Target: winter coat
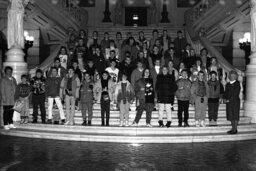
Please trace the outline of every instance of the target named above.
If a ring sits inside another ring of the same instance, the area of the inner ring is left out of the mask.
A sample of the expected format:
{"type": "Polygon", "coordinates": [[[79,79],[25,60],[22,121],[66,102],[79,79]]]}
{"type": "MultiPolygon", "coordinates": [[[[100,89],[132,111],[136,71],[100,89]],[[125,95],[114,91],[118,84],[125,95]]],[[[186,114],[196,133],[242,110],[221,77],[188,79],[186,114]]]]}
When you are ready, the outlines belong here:
{"type": "Polygon", "coordinates": [[[12,76],[11,81],[9,78],[5,77],[3,77],[1,81],[1,95],[2,101],[4,106],[13,105],[14,105],[15,101],[14,102],[14,97],[17,85],[16,79],[13,77],[12,76]]]}
{"type": "Polygon", "coordinates": [[[49,97],[53,97],[53,98],[61,96],[60,95],[60,90],[61,78],[59,77],[50,77],[46,79],[46,96],[49,97]]]}
{"type": "Polygon", "coordinates": [[[227,106],[226,107],[227,120],[232,121],[239,121],[240,107],[240,100],[239,96],[241,87],[240,88],[240,83],[241,82],[237,81],[232,84],[228,83],[227,83],[225,91],[224,96],[223,98],[229,101],[229,102],[226,103],[227,106]]]}
{"type": "MultiPolygon", "coordinates": [[[[117,98],[114,100],[117,101],[119,103],[124,99],[122,91],[122,81],[120,81],[117,85],[115,89],[115,96],[113,97],[117,98]]],[[[132,101],[134,97],[134,91],[132,85],[128,82],[130,81],[126,81],[126,95],[125,99],[126,98],[128,102],[132,101]]]]}
{"type": "Polygon", "coordinates": [[[143,70],[141,73],[137,68],[133,70],[131,77],[131,82],[132,86],[135,86],[135,82],[142,78],[143,70]]]}
{"type": "MultiPolygon", "coordinates": [[[[191,104],[194,104],[197,97],[201,97],[198,95],[199,85],[199,81],[194,81],[196,82],[193,82],[191,89],[191,97],[190,101],[191,99],[191,104]]],[[[208,101],[209,93],[209,89],[208,85],[206,81],[203,81],[205,85],[206,90],[204,98],[205,96],[206,98],[207,102],[208,101]]]]}
{"type": "Polygon", "coordinates": [[[86,82],[84,79],[81,84],[80,91],[80,99],[81,103],[93,102],[93,83],[91,82],[86,82]]]}
{"type": "MultiPolygon", "coordinates": [[[[80,81],[78,77],[75,74],[72,78],[72,90],[71,95],[76,98],[80,97],[79,96],[80,81]]],[[[60,93],[64,95],[68,95],[66,93],[68,78],[70,77],[67,76],[63,78],[61,82],[61,89],[60,93]]]]}
{"type": "Polygon", "coordinates": [[[209,92],[209,97],[207,98],[219,98],[220,96],[220,82],[218,80],[214,81],[209,80],[208,82],[209,92]]]}
{"type": "Polygon", "coordinates": [[[176,82],[177,86],[176,96],[178,100],[185,101],[190,100],[191,94],[191,88],[192,84],[190,80],[188,79],[184,79],[182,78],[180,79],[176,82]]]}
{"type": "MultiPolygon", "coordinates": [[[[94,97],[97,101],[99,103],[101,99],[101,95],[103,90],[102,89],[101,79],[99,79],[95,84],[93,89],[94,95],[94,97]]],[[[108,82],[108,91],[110,98],[111,102],[113,99],[113,94],[115,91],[116,83],[114,82],[110,79],[108,82]]]]}
{"type": "Polygon", "coordinates": [[[177,86],[171,75],[168,74],[166,75],[161,74],[157,76],[156,88],[156,93],[158,98],[158,102],[161,103],[172,103],[173,100],[172,100],[175,93],[177,89],[177,86]]]}

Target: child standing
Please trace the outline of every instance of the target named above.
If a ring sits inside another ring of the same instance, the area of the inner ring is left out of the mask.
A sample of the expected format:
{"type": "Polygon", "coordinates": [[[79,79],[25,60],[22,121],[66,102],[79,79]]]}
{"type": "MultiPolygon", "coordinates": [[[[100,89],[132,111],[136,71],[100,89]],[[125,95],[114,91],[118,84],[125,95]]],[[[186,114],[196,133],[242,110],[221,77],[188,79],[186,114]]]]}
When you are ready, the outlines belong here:
{"type": "Polygon", "coordinates": [[[189,102],[191,95],[190,88],[191,90],[191,82],[188,78],[188,75],[187,70],[182,70],[181,73],[181,78],[177,81],[176,85],[177,83],[178,90],[176,91],[176,95],[178,102],[178,122],[179,122],[178,126],[181,127],[182,125],[183,120],[184,122],[184,127],[189,127],[188,121],[189,117],[189,102]],[[184,121],[182,115],[182,114],[184,111],[184,121]]]}
{"type": "Polygon", "coordinates": [[[210,80],[208,81],[209,91],[208,106],[209,124],[211,126],[217,126],[218,110],[219,106],[220,88],[220,83],[217,79],[217,72],[213,71],[211,71],[210,74],[210,80]]]}
{"type": "Polygon", "coordinates": [[[205,127],[205,123],[206,111],[208,99],[208,93],[209,93],[207,81],[206,83],[205,79],[205,75],[203,71],[199,71],[197,81],[193,82],[191,89],[192,100],[192,104],[196,105],[195,106],[195,123],[196,127],[200,127],[200,125],[203,127],[205,127]]]}
{"type": "Polygon", "coordinates": [[[117,103],[119,107],[120,113],[120,125],[118,126],[128,126],[129,124],[129,111],[130,103],[132,103],[134,94],[133,91],[133,89],[131,85],[127,79],[127,73],[122,73],[122,77],[121,81],[117,84],[115,91],[115,95],[117,103]],[[125,118],[125,123],[124,121],[125,118]]]}
{"type": "Polygon", "coordinates": [[[82,125],[85,126],[87,125],[87,116],[86,112],[88,111],[88,124],[91,125],[92,116],[93,114],[93,84],[91,80],[90,74],[86,72],[85,74],[84,72],[84,78],[81,85],[80,92],[80,98],[82,114],[83,118],[83,121],[82,125]]]}
{"type": "Polygon", "coordinates": [[[15,92],[15,100],[19,100],[24,101],[24,104],[21,110],[21,124],[27,124],[29,120],[29,96],[31,92],[31,87],[27,81],[27,77],[26,75],[22,75],[21,77],[21,81],[23,81],[19,84],[18,85],[15,92]]]}

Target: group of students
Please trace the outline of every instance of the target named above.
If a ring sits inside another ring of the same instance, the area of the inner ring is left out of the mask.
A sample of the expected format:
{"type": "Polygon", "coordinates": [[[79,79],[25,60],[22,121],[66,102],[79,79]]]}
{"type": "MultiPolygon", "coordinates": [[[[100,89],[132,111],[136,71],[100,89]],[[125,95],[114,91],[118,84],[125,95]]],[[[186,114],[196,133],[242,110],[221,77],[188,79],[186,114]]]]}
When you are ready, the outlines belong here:
{"type": "MultiPolygon", "coordinates": [[[[229,87],[239,84],[237,80],[237,74],[233,72],[229,75],[235,75],[233,80],[225,88],[220,81],[223,75],[215,57],[209,58],[207,49],[201,49],[200,56],[196,56],[195,52],[183,37],[181,31],[177,31],[177,38],[173,41],[167,33],[167,30],[163,30],[163,36],[158,36],[158,30],[152,30],[152,37],[149,41],[144,36],[144,32],[139,32],[139,38],[135,41],[131,34],[127,32],[127,39],[123,40],[119,31],[115,41],[109,39],[108,33],[106,32],[103,39],[99,44],[98,32],[93,32],[92,38],[88,38],[84,31],[80,31],[78,39],[72,33],[66,47],[61,47],[59,54],[54,60],[53,66],[48,69],[45,74],[42,70],[38,69],[35,76],[28,81],[26,74],[21,76],[22,82],[18,86],[8,86],[7,90],[2,87],[3,101],[7,98],[12,98],[12,93],[14,93],[12,102],[4,106],[5,128],[13,127],[11,119],[5,116],[10,116],[11,111],[10,109],[16,99],[24,100],[28,104],[29,95],[32,95],[33,113],[33,123],[37,123],[38,107],[39,106],[43,123],[53,123],[53,113],[52,109],[55,102],[59,109],[61,124],[74,125],[75,106],[80,106],[84,122],[82,125],[91,125],[93,116],[93,103],[100,103],[101,109],[102,126],[109,125],[110,109],[116,109],[120,110],[120,126],[129,126],[129,118],[130,104],[135,102],[137,111],[135,119],[132,125],[137,126],[143,112],[146,111],[146,122],[147,126],[151,127],[151,119],[152,111],[157,107],[159,111],[159,127],[165,126],[170,127],[172,122],[172,114],[175,95],[178,103],[178,126],[183,126],[188,127],[189,110],[189,104],[195,105],[195,125],[204,127],[207,107],[209,116],[210,125],[217,126],[218,110],[219,102],[220,98],[227,99],[227,104],[231,104],[232,99],[239,100],[237,93],[241,89],[229,90],[229,87]],[[47,97],[48,104],[48,120],[46,120],[45,102],[47,97]],[[163,119],[164,109],[168,118],[166,124],[163,123],[163,119]],[[64,113],[63,104],[65,104],[66,114],[64,113]]],[[[4,85],[13,81],[12,85],[16,85],[15,79],[10,74],[13,68],[5,67],[5,76],[1,82],[4,85]]],[[[21,117],[21,123],[27,123],[29,114],[28,105],[23,111],[21,117]]],[[[239,118],[239,110],[235,110],[238,111],[238,118],[227,117],[233,119],[232,124],[233,128],[231,132],[235,132],[239,118]]],[[[233,108],[227,108],[227,113],[234,113],[233,108]]]]}

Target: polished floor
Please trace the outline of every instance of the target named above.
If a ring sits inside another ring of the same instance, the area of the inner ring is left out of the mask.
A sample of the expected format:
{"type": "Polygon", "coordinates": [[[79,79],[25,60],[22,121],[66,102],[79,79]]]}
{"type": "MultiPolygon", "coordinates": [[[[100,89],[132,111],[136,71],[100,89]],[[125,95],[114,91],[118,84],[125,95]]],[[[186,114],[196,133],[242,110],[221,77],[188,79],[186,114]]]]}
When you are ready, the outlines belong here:
{"type": "Polygon", "coordinates": [[[42,171],[47,170],[74,171],[78,170],[85,171],[168,171],[256,171],[256,141],[227,142],[219,143],[206,143],[184,144],[131,144],[109,143],[89,143],[83,142],[61,141],[46,140],[36,139],[20,138],[0,135],[0,171],[15,171],[42,171]]]}

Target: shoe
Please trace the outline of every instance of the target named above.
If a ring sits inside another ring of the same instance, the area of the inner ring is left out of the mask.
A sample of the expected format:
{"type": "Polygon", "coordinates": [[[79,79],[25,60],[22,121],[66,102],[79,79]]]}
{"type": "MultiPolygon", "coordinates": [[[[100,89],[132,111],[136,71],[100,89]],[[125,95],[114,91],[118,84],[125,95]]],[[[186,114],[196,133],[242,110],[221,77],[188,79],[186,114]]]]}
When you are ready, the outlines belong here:
{"type": "Polygon", "coordinates": [[[48,119],[47,122],[47,124],[52,124],[52,119],[48,119]]]}
{"type": "Polygon", "coordinates": [[[217,121],[213,121],[213,126],[217,126],[217,121]]]}
{"type": "Polygon", "coordinates": [[[33,119],[32,123],[37,123],[37,120],[35,119],[33,119]]]}
{"type": "Polygon", "coordinates": [[[236,129],[235,131],[233,131],[229,134],[237,134],[238,132],[236,129]]]}
{"type": "Polygon", "coordinates": [[[42,120],[42,124],[46,124],[46,121],[44,120],[42,120]]]}
{"type": "Polygon", "coordinates": [[[201,121],[200,125],[203,127],[206,127],[205,122],[206,121],[201,121]]]}
{"type": "Polygon", "coordinates": [[[148,123],[146,126],[148,127],[152,127],[152,125],[148,123]]]}
{"type": "Polygon", "coordinates": [[[88,120],[88,126],[91,126],[92,125],[90,120],[89,122],[88,120]]]}
{"type": "Polygon", "coordinates": [[[159,127],[164,127],[163,121],[161,120],[159,120],[158,123],[159,123],[159,127]]]}
{"type": "Polygon", "coordinates": [[[68,121],[63,124],[65,125],[70,125],[70,122],[68,121]]]}
{"type": "Polygon", "coordinates": [[[24,124],[28,124],[29,120],[29,118],[27,116],[24,120],[24,124]]]}
{"type": "Polygon", "coordinates": [[[189,127],[189,126],[188,122],[184,122],[184,127],[189,127]]]}
{"type": "Polygon", "coordinates": [[[20,124],[24,124],[25,120],[23,119],[21,119],[20,124]]]}
{"type": "Polygon", "coordinates": [[[135,122],[132,122],[134,123],[130,126],[134,127],[137,127],[139,125],[135,122]]]}
{"type": "Polygon", "coordinates": [[[10,130],[10,129],[9,125],[5,125],[4,128],[6,130],[10,130]]]}
{"type": "MultiPolygon", "coordinates": [[[[179,122],[178,127],[182,127],[182,123],[180,123],[179,122]]],[[[184,124],[184,126],[185,126],[185,125],[184,124]]]]}
{"type": "Polygon", "coordinates": [[[126,120],[125,126],[128,127],[129,126],[129,122],[127,121],[126,120]]]}
{"type": "Polygon", "coordinates": [[[200,127],[199,121],[195,121],[195,125],[196,127],[200,127]]]}
{"type": "Polygon", "coordinates": [[[172,108],[171,106],[171,110],[174,111],[175,111],[173,106],[172,108]]]}
{"type": "Polygon", "coordinates": [[[61,121],[61,125],[64,125],[65,123],[65,119],[62,119],[61,121]]]}
{"type": "Polygon", "coordinates": [[[234,131],[233,130],[233,129],[230,130],[226,132],[229,134],[230,134],[234,131]]]}
{"type": "Polygon", "coordinates": [[[171,121],[167,121],[166,125],[164,125],[168,128],[171,127],[171,121]]]}
{"type": "Polygon", "coordinates": [[[84,120],[82,124],[82,126],[86,126],[87,124],[86,120],[84,120]]]}
{"type": "Polygon", "coordinates": [[[9,127],[9,128],[13,129],[18,128],[13,125],[15,124],[10,124],[9,127]]]}
{"type": "Polygon", "coordinates": [[[123,126],[123,122],[120,122],[119,127],[122,127],[123,126]]]}

